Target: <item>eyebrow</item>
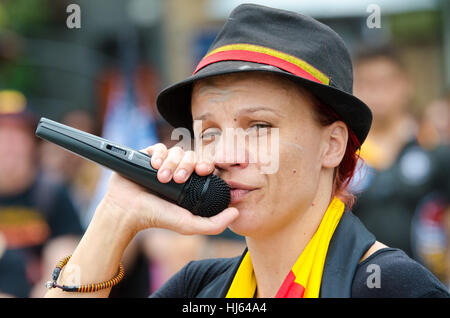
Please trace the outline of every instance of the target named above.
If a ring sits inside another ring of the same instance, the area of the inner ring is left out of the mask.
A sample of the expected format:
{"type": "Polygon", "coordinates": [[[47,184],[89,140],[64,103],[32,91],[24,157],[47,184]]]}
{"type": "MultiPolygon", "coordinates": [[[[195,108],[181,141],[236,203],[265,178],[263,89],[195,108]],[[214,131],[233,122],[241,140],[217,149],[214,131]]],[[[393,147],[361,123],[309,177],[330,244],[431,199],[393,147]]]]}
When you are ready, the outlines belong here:
{"type": "MultiPolygon", "coordinates": [[[[255,107],[247,108],[240,110],[237,114],[237,116],[241,115],[254,113],[260,111],[268,111],[273,113],[281,117],[285,117],[284,115],[279,112],[280,111],[267,107],[261,106],[257,106],[255,107]]],[[[197,117],[193,120],[204,120],[213,115],[212,114],[211,112],[207,112],[197,117]]]]}

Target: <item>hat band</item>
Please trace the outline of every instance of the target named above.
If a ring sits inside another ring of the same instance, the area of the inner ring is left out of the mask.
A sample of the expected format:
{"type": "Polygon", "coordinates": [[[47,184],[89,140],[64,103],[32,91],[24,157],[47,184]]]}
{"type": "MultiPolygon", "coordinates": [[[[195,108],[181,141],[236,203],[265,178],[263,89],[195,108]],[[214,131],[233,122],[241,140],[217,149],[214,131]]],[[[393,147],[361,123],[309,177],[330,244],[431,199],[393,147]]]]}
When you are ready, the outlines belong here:
{"type": "Polygon", "coordinates": [[[303,78],[322,84],[329,85],[330,78],[306,62],[294,56],[272,49],[260,46],[248,44],[233,44],[220,47],[207,54],[200,62],[193,74],[195,74],[201,69],[210,64],[222,61],[230,61],[232,60],[259,63],[273,66],[303,78]]]}

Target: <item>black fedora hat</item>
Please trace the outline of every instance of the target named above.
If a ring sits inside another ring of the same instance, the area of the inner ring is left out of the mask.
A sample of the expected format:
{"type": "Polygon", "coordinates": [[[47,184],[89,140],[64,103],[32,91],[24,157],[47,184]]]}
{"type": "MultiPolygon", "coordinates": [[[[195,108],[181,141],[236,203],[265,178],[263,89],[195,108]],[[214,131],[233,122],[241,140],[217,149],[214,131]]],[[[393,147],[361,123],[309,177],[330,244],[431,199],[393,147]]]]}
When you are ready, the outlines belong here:
{"type": "Polygon", "coordinates": [[[191,98],[192,84],[197,80],[219,75],[241,72],[271,72],[292,80],[305,88],[334,110],[355,134],[361,145],[367,136],[372,122],[371,110],[360,100],[352,95],[353,79],[353,71],[350,55],[341,37],[329,27],[310,17],[296,13],[252,4],[243,4],[234,9],[205,56],[200,62],[192,76],[161,91],[157,99],[157,106],[161,115],[174,127],[186,127],[192,131],[191,98]]]}

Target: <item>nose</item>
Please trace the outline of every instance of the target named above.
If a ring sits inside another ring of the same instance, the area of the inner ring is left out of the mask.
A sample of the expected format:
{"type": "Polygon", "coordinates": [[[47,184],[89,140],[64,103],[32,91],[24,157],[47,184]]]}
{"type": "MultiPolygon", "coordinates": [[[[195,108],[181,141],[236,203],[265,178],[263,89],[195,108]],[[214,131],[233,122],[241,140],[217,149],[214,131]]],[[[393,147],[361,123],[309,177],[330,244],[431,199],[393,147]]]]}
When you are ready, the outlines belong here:
{"type": "Polygon", "coordinates": [[[219,171],[224,171],[234,169],[245,169],[248,165],[248,163],[234,163],[218,162],[214,162],[215,169],[219,171]]]}
{"type": "Polygon", "coordinates": [[[249,156],[246,137],[245,133],[243,133],[237,130],[233,129],[234,130],[226,130],[221,136],[215,147],[214,162],[216,169],[223,170],[236,169],[245,169],[249,164],[249,156]]]}

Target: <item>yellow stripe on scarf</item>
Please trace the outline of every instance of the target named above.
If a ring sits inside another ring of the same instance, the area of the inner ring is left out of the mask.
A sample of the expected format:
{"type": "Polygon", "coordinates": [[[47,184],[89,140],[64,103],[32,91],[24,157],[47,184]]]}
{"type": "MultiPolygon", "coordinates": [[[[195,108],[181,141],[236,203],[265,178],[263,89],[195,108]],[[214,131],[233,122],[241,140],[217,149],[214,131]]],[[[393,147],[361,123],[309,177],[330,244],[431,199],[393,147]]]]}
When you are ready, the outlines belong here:
{"type": "MultiPolygon", "coordinates": [[[[293,266],[291,271],[295,276],[294,282],[301,285],[305,290],[303,297],[308,298],[319,298],[320,288],[324,265],[329,244],[333,234],[340,220],[345,208],[344,203],[335,196],[329,206],[317,230],[310,241],[293,266]]],[[[237,271],[230,287],[225,298],[252,298],[256,290],[256,281],[249,253],[247,252],[242,261],[237,271]]]]}

